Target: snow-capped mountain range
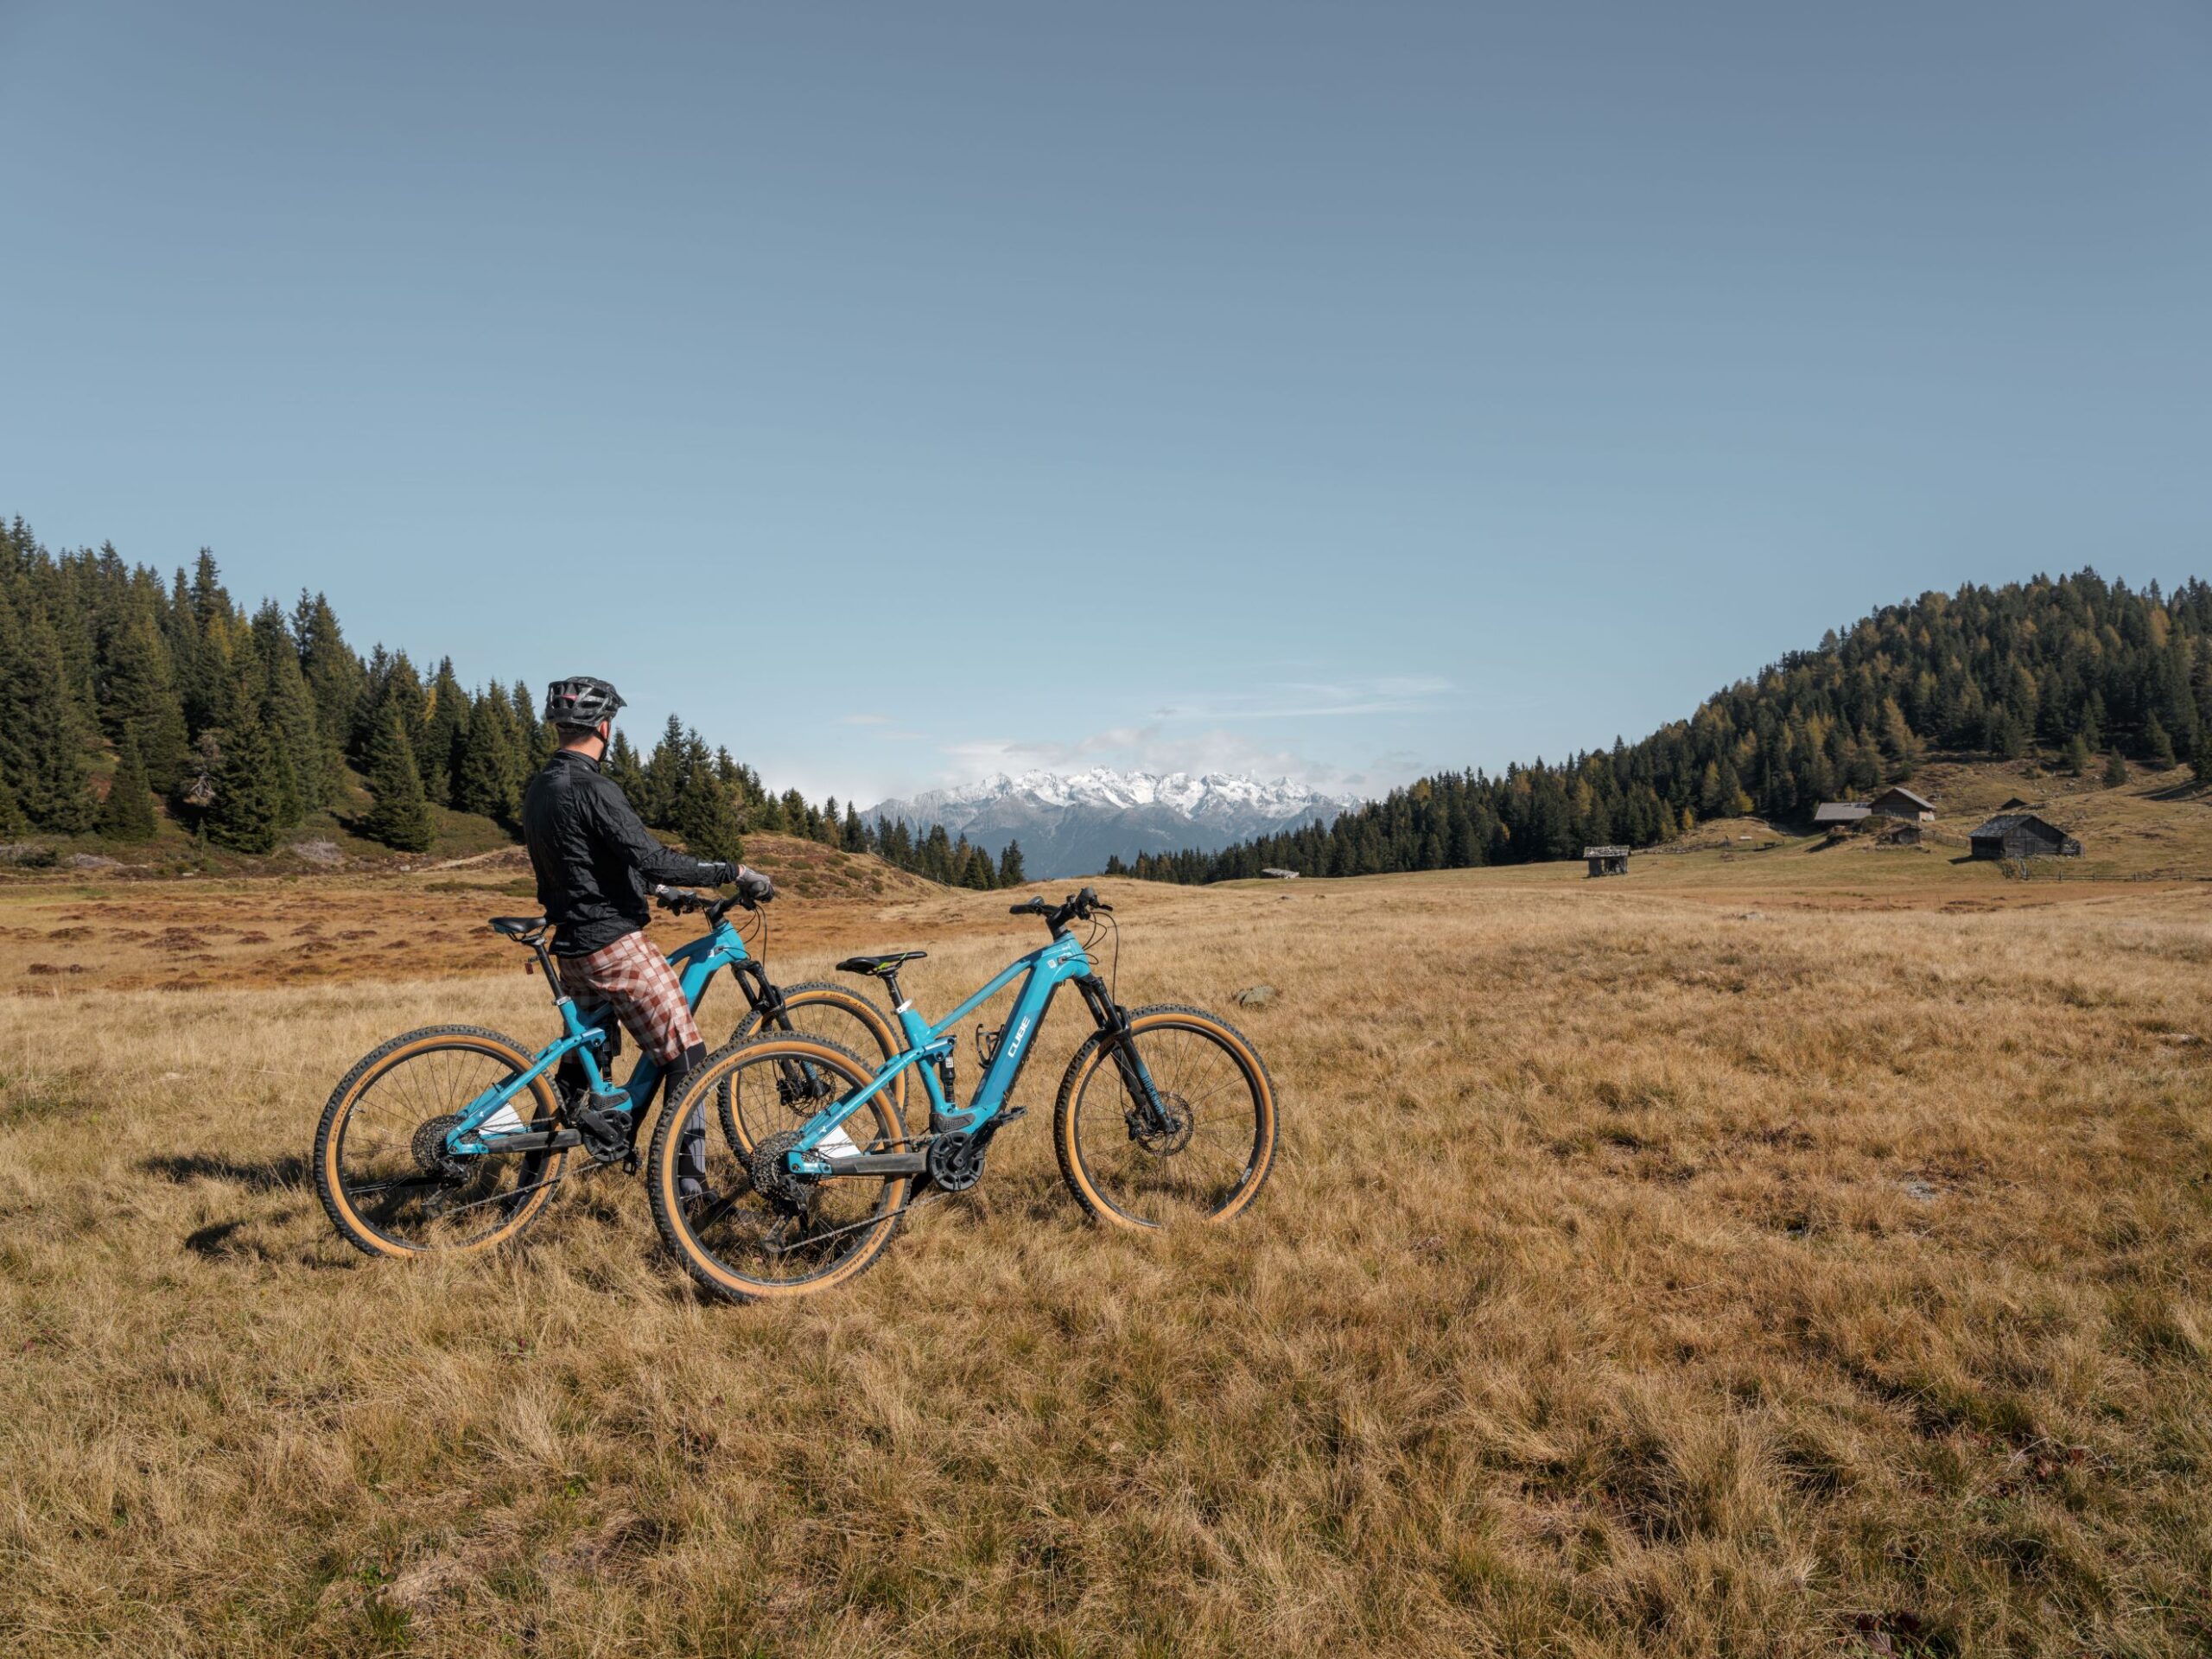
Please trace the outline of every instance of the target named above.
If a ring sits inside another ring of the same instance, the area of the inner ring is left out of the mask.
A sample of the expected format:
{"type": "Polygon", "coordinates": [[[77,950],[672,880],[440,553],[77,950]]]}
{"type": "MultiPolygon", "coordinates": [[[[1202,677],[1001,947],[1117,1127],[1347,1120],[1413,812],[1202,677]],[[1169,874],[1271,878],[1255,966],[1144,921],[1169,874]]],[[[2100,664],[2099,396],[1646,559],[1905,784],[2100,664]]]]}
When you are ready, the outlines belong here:
{"type": "Polygon", "coordinates": [[[1096,874],[1113,854],[1131,860],[1137,853],[1217,849],[1256,834],[1271,833],[1310,821],[1330,822],[1359,798],[1330,796],[1285,778],[1270,782],[1229,774],[1150,773],[1101,767],[1069,776],[1036,770],[1015,777],[999,773],[975,783],[879,803],[862,817],[901,820],[918,830],[941,823],[951,836],[963,835],[996,856],[1010,839],[1020,841],[1027,873],[1033,879],[1096,874]]]}

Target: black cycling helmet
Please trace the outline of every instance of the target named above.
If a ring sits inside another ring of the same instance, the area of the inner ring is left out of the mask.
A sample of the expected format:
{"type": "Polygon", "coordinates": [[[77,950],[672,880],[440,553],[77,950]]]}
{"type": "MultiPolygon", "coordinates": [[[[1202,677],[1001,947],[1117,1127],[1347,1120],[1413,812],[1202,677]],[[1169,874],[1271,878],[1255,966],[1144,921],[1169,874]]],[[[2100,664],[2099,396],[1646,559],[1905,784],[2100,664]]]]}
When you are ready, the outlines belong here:
{"type": "Polygon", "coordinates": [[[611,683],[593,677],[577,676],[551,682],[548,689],[542,718],[556,727],[594,731],[603,721],[611,720],[624,705],[624,701],[611,683]]]}

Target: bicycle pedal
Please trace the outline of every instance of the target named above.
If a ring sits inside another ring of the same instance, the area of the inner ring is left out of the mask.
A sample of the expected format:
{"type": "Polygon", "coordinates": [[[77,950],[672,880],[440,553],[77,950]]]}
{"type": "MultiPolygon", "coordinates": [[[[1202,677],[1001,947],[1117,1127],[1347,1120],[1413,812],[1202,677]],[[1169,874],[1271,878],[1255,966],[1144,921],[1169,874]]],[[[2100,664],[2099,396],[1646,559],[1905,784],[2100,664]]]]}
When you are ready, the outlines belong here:
{"type": "Polygon", "coordinates": [[[622,1160],[624,1174],[633,1176],[638,1173],[641,1166],[641,1161],[634,1147],[631,1147],[627,1152],[622,1160]]]}

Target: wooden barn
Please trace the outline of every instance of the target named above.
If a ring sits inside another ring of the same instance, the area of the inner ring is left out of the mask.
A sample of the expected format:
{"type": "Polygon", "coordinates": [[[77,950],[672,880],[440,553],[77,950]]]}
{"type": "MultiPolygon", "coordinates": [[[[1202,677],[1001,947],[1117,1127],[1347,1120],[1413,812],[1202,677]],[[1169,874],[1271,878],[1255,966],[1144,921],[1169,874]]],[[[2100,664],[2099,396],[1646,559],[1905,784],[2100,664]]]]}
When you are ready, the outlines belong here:
{"type": "Polygon", "coordinates": [[[1814,816],[1815,825],[1832,830],[1859,822],[1868,817],[1873,810],[1868,804],[1848,802],[1829,802],[1819,804],[1814,816]]]}
{"type": "Polygon", "coordinates": [[[2037,815],[2024,812],[1999,812],[1970,832],[1971,855],[1976,859],[1995,860],[2052,856],[2079,856],[2082,849],[2079,841],[2037,815]]]}
{"type": "Polygon", "coordinates": [[[1630,849],[1624,846],[1586,847],[1583,854],[1587,864],[1587,875],[1592,878],[1611,875],[1625,875],[1628,872],[1628,865],[1630,849]]]}
{"type": "Polygon", "coordinates": [[[1868,808],[1872,814],[1905,821],[1925,823],[1934,822],[1937,816],[1935,804],[1915,792],[1898,785],[1892,785],[1872,798],[1868,808]]]}

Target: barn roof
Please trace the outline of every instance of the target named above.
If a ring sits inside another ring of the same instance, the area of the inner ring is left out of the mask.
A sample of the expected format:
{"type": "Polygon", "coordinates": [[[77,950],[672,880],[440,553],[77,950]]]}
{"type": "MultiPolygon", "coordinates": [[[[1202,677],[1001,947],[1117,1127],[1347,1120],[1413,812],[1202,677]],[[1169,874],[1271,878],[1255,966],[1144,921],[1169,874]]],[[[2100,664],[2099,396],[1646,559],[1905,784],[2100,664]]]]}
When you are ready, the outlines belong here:
{"type": "Polygon", "coordinates": [[[1586,847],[1582,855],[1586,859],[1606,857],[1626,858],[1630,854],[1630,849],[1625,846],[1608,846],[1586,847]]]}
{"type": "Polygon", "coordinates": [[[1815,823],[1847,823],[1857,822],[1871,816],[1871,806],[1858,803],[1822,803],[1816,809],[1814,817],[1815,823]]]}
{"type": "Polygon", "coordinates": [[[1877,800],[1886,798],[1892,796],[1900,797],[1923,809],[1931,811],[1935,810],[1935,803],[1901,785],[1891,785],[1877,797],[1877,800]]]}
{"type": "Polygon", "coordinates": [[[2064,839],[2067,833],[2032,812],[1999,812],[1970,832],[1970,839],[2002,836],[2018,828],[2034,826],[2055,838],[2064,839]]]}

